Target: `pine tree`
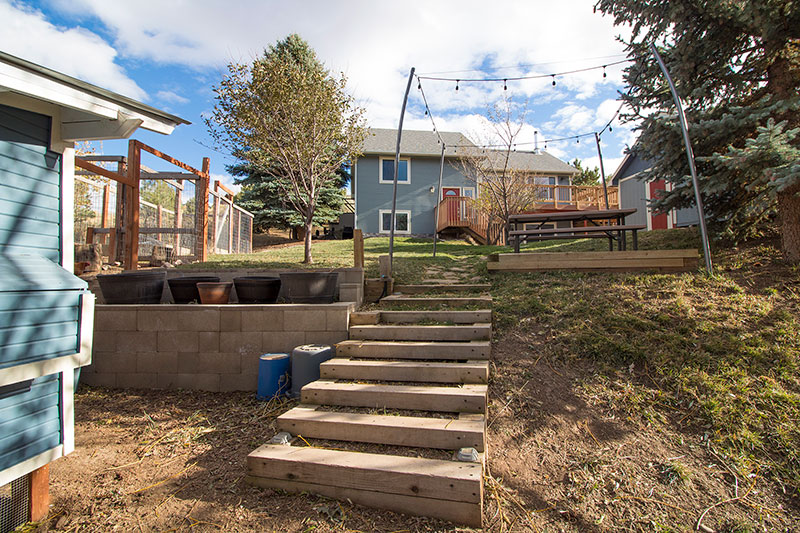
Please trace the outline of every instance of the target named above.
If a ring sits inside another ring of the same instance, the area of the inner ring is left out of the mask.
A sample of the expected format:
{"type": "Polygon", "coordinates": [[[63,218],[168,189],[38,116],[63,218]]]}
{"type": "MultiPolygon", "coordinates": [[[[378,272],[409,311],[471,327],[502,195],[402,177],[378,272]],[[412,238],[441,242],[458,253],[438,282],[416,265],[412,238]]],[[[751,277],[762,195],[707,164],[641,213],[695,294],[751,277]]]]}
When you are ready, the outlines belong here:
{"type": "Polygon", "coordinates": [[[287,207],[296,212],[305,228],[305,263],[312,263],[311,236],[315,213],[326,202],[320,198],[338,182],[337,172],[343,165],[357,157],[366,133],[363,121],[363,111],[345,91],[346,79],[343,75],[334,78],[324,67],[311,47],[295,33],[268,49],[250,65],[230,64],[228,73],[215,89],[216,105],[206,123],[216,141],[230,150],[234,156],[269,176],[259,186],[274,188],[268,194],[279,194],[287,207]]]}
{"type": "Polygon", "coordinates": [[[571,164],[581,173],[572,178],[572,185],[577,186],[601,186],[600,168],[596,166],[592,169],[583,167],[580,159],[576,158],[571,164]]]}
{"type": "Polygon", "coordinates": [[[778,217],[785,256],[792,263],[800,262],[800,164],[797,157],[800,144],[800,96],[800,1],[784,0],[599,0],[595,8],[614,16],[616,25],[632,25],[631,40],[625,43],[632,63],[624,75],[632,90],[625,98],[633,110],[623,118],[640,121],[641,134],[634,150],[655,164],[645,175],[645,179],[665,179],[674,183],[674,190],[656,204],[662,208],[687,207],[695,202],[678,118],[668,87],[648,47],[655,42],[674,80],[685,106],[708,222],[717,235],[740,239],[763,230],[765,224],[778,217]]]}

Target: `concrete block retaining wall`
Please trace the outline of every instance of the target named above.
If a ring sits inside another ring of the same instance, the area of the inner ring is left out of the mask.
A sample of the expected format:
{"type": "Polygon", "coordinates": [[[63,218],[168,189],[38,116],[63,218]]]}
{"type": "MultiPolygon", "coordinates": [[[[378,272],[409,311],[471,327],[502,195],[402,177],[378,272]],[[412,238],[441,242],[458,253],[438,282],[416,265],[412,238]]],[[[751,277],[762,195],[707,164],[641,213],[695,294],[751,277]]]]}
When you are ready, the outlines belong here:
{"type": "Polygon", "coordinates": [[[304,344],[332,344],[347,339],[349,314],[357,307],[353,301],[329,304],[216,305],[96,305],[95,317],[94,348],[91,365],[82,369],[80,381],[90,385],[118,388],[189,389],[212,391],[256,391],[259,356],[264,353],[289,353],[294,347],[304,344]]]}

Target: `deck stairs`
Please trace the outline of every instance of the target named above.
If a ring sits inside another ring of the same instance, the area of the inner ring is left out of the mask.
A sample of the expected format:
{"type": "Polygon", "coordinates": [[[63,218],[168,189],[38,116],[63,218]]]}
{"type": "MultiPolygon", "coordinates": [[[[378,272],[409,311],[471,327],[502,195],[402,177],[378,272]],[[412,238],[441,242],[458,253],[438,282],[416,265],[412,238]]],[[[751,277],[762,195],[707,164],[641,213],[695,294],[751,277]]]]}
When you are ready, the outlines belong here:
{"type": "Polygon", "coordinates": [[[321,379],[302,388],[300,405],[277,417],[277,430],[291,434],[288,444],[265,444],[247,457],[248,481],[258,486],[298,492],[306,491],[333,498],[409,514],[433,517],[472,527],[482,526],[483,477],[486,446],[487,389],[491,340],[491,298],[480,292],[489,290],[487,285],[452,285],[396,286],[402,292],[382,299],[379,310],[351,314],[349,339],[336,345],[336,357],[320,365],[321,379]]]}

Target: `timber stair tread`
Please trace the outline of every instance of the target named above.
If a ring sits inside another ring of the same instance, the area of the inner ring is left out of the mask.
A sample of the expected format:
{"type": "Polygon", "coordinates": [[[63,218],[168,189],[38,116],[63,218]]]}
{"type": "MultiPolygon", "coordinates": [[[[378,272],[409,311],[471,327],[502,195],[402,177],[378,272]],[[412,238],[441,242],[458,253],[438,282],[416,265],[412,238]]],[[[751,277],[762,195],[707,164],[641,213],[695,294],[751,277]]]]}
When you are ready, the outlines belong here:
{"type": "Polygon", "coordinates": [[[326,380],[318,380],[304,386],[301,390],[301,402],[305,404],[403,409],[424,411],[486,413],[487,391],[487,384],[468,384],[458,387],[447,387],[427,385],[412,385],[338,382],[326,380]]]}
{"type": "Polygon", "coordinates": [[[484,451],[484,440],[485,420],[482,416],[477,420],[445,418],[434,418],[324,411],[306,407],[297,407],[277,417],[277,429],[310,438],[424,448],[432,448],[454,450],[463,447],[473,447],[480,451],[484,451]]]}
{"type": "MultiPolygon", "coordinates": [[[[458,324],[491,323],[492,319],[492,313],[491,309],[482,309],[480,310],[425,310],[421,311],[403,310],[394,311],[390,310],[383,310],[379,312],[379,321],[374,324],[411,324],[428,321],[434,321],[447,322],[458,324]]],[[[354,325],[363,325],[361,324],[351,324],[354,325]]]]}
{"type": "Polygon", "coordinates": [[[350,338],[356,340],[417,341],[461,341],[482,340],[491,338],[491,332],[492,328],[490,323],[474,323],[472,324],[444,325],[409,325],[385,324],[351,326],[349,330],[350,338]]]}
{"type": "Polygon", "coordinates": [[[336,379],[421,382],[446,383],[487,383],[488,379],[489,367],[488,361],[444,362],[408,361],[396,360],[357,360],[338,357],[325,362],[320,365],[320,374],[322,379],[336,379]]]}
{"type": "Polygon", "coordinates": [[[491,284],[469,284],[447,283],[430,283],[426,284],[399,284],[394,286],[394,291],[405,294],[421,294],[431,292],[476,292],[480,291],[487,292],[491,289],[491,284]]]}
{"type": "Polygon", "coordinates": [[[409,359],[464,360],[490,359],[491,341],[483,340],[464,342],[451,342],[397,341],[362,340],[351,339],[336,343],[336,356],[343,356],[377,359],[385,358],[398,359],[409,359]]]}
{"type": "Polygon", "coordinates": [[[481,462],[473,463],[327,449],[266,444],[251,452],[247,458],[247,481],[261,487],[288,489],[297,492],[307,491],[339,499],[348,499],[355,503],[411,514],[436,517],[473,526],[481,526],[482,479],[483,469],[481,462]]]}
{"type": "Polygon", "coordinates": [[[400,294],[392,294],[381,299],[381,303],[386,304],[392,304],[414,306],[422,308],[427,307],[440,306],[444,305],[453,307],[464,306],[479,306],[483,308],[491,305],[492,299],[490,296],[455,297],[451,296],[415,297],[407,296],[400,294]]]}

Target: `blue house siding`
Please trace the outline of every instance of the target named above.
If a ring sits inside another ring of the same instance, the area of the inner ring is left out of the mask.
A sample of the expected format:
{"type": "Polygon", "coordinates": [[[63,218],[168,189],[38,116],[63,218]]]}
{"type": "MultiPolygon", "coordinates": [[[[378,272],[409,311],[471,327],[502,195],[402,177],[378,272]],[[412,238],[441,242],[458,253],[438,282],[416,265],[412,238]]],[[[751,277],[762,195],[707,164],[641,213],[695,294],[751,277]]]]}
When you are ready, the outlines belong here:
{"type": "Polygon", "coordinates": [[[61,259],[61,154],[49,150],[51,121],[50,117],[27,111],[0,105],[0,253],[6,254],[27,253],[36,253],[58,263],[61,259]]]}
{"type": "MultiPolygon", "coordinates": [[[[440,164],[440,158],[410,157],[411,175],[410,184],[398,183],[396,210],[401,211],[410,211],[411,215],[410,231],[413,235],[433,235],[435,230],[434,211],[438,199],[436,191],[438,184],[440,164]],[[432,186],[435,192],[429,192],[432,186]]],[[[358,160],[355,184],[356,206],[356,226],[366,234],[376,234],[380,232],[379,218],[381,210],[391,210],[392,198],[392,183],[379,183],[379,156],[367,156],[358,160]]],[[[443,172],[442,187],[475,187],[475,183],[467,179],[446,160],[443,172]]]]}
{"type": "Polygon", "coordinates": [[[13,466],[58,446],[62,443],[61,400],[61,383],[60,374],[52,374],[21,383],[0,388],[0,471],[13,466]]]}

